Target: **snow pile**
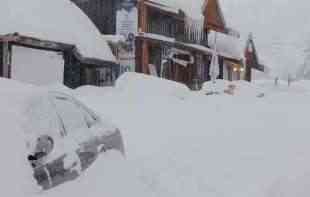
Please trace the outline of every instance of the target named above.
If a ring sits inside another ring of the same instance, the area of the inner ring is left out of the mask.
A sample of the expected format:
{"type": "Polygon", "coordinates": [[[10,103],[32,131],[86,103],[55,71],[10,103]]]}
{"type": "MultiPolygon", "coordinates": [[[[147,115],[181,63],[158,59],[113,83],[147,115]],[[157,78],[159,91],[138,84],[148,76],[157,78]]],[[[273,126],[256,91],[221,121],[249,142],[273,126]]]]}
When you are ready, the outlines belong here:
{"type": "Polygon", "coordinates": [[[134,95],[138,95],[143,97],[147,96],[148,97],[160,97],[165,95],[165,97],[170,96],[176,97],[182,99],[187,98],[190,93],[189,89],[185,85],[173,81],[167,80],[160,78],[142,74],[127,72],[122,75],[116,82],[116,89],[125,93],[132,96],[134,95]]]}
{"type": "Polygon", "coordinates": [[[90,196],[94,197],[111,196],[115,197],[134,196],[145,196],[150,197],[155,196],[146,188],[147,187],[138,180],[135,174],[128,162],[124,159],[122,155],[117,152],[108,152],[98,158],[94,164],[89,168],[85,174],[81,176],[78,180],[66,184],[47,192],[41,196],[48,197],[65,197],[69,196],[80,197],[90,196]]]}
{"type": "MultiPolygon", "coordinates": [[[[185,91],[183,86],[169,81],[132,73],[127,73],[120,78],[114,90],[110,90],[86,86],[76,91],[80,98],[92,108],[112,121],[121,129],[126,145],[126,160],[117,152],[110,152],[101,156],[78,180],[62,185],[50,191],[31,195],[19,192],[25,187],[35,188],[30,182],[24,181],[30,179],[28,167],[23,159],[24,146],[22,146],[23,136],[18,134],[21,130],[16,122],[19,113],[13,113],[10,107],[16,100],[10,100],[9,89],[16,89],[24,95],[23,90],[36,90],[15,82],[10,85],[10,80],[3,80],[3,89],[0,80],[0,91],[9,92],[0,96],[1,109],[0,114],[4,122],[1,126],[11,132],[4,132],[0,145],[2,153],[9,160],[15,162],[2,162],[0,168],[3,175],[0,182],[7,187],[2,188],[3,193],[16,197],[22,196],[37,197],[94,196],[111,196],[115,197],[132,196],[158,196],[162,197],[183,196],[259,197],[306,197],[310,195],[309,186],[310,176],[309,141],[310,137],[308,119],[310,94],[306,91],[296,88],[294,84],[285,91],[283,82],[279,82],[280,91],[273,87],[272,81],[261,81],[253,85],[246,82],[238,82],[217,81],[218,87],[224,89],[227,85],[232,83],[236,85],[236,96],[228,96],[221,94],[214,96],[207,96],[203,94],[188,94],[185,100],[177,99],[172,89],[180,89],[185,91]],[[261,88],[269,91],[269,96],[258,99],[251,99],[252,95],[261,88]],[[6,152],[11,149],[12,155],[6,152]],[[12,181],[6,177],[14,177],[12,181]]],[[[206,83],[204,89],[210,87],[206,83]]]]}
{"type": "Polygon", "coordinates": [[[115,91],[115,88],[113,87],[99,87],[95,86],[85,85],[86,86],[82,86],[76,89],[75,88],[74,94],[77,95],[82,95],[95,96],[99,96],[103,97],[110,93],[111,92],[115,91]]]}
{"type": "Polygon", "coordinates": [[[27,36],[70,44],[76,45],[81,54],[86,57],[102,59],[108,61],[114,62],[116,61],[107,43],[103,38],[99,31],[86,15],[70,1],[66,0],[29,0],[25,1],[15,0],[2,0],[0,8],[0,27],[1,25],[0,35],[10,34],[17,32],[22,35],[27,36]]]}
{"type": "Polygon", "coordinates": [[[1,128],[0,149],[0,153],[2,157],[2,160],[0,164],[0,184],[2,185],[1,190],[1,194],[17,197],[28,196],[32,193],[38,191],[35,181],[32,177],[32,170],[27,160],[25,137],[21,123],[22,117],[21,112],[27,99],[34,93],[37,92],[36,88],[30,85],[26,85],[10,80],[0,78],[0,106],[1,128]]]}
{"type": "Polygon", "coordinates": [[[224,94],[224,93],[236,96],[249,97],[259,97],[264,95],[261,95],[265,92],[264,89],[252,83],[250,83],[246,81],[232,81],[234,82],[223,80],[217,80],[215,85],[213,82],[205,82],[203,85],[202,92],[205,93],[209,93],[213,91],[219,92],[220,94],[224,94]]]}
{"type": "MultiPolygon", "coordinates": [[[[2,135],[0,139],[0,152],[3,158],[0,167],[0,174],[1,172],[0,182],[3,186],[0,193],[15,197],[65,197],[70,196],[81,197],[89,196],[98,197],[105,196],[122,197],[127,195],[142,196],[148,196],[152,197],[152,194],[140,180],[136,178],[136,166],[131,166],[119,152],[109,152],[100,156],[92,166],[80,178],[75,181],[69,182],[47,192],[43,192],[37,184],[32,175],[33,170],[26,159],[28,153],[25,151],[30,149],[31,144],[27,144],[26,140],[30,138],[25,127],[24,119],[33,120],[26,122],[28,128],[36,128],[41,126],[44,131],[50,126],[56,125],[40,125],[39,121],[49,117],[40,116],[40,114],[25,114],[25,109],[29,109],[29,104],[41,105],[37,102],[47,101],[43,94],[46,93],[46,89],[30,85],[20,83],[13,80],[4,79],[0,78],[0,111],[2,135]]],[[[43,115],[46,111],[43,107],[40,111],[36,111],[43,115]]],[[[70,143],[64,144],[67,147],[70,143]]]]}
{"type": "MultiPolygon", "coordinates": [[[[142,96],[150,92],[143,92],[149,83],[142,90],[128,91],[121,96],[117,93],[110,92],[108,96],[100,97],[82,95],[82,99],[95,109],[111,119],[120,127],[126,140],[127,160],[130,166],[138,166],[135,170],[136,178],[146,184],[149,191],[159,196],[223,196],[284,197],[289,196],[308,197],[310,194],[307,190],[309,180],[307,175],[310,171],[309,147],[309,131],[308,118],[305,114],[309,113],[308,104],[310,98],[308,94],[297,94],[292,91],[288,94],[277,92],[270,96],[259,99],[250,99],[253,93],[260,89],[253,85],[243,82],[234,82],[237,87],[237,95],[240,91],[244,96],[226,96],[222,94],[215,96],[197,95],[188,97],[183,101],[179,100],[157,99],[160,97],[167,98],[166,91],[156,91],[157,96],[146,99],[142,96]]],[[[136,77],[133,81],[141,86],[147,79],[141,77],[140,84],[136,77]]],[[[126,79],[127,84],[131,84],[133,79],[126,79]]],[[[169,85],[170,81],[163,81],[163,85],[169,85]]],[[[221,86],[225,86],[225,81],[221,86]]]]}

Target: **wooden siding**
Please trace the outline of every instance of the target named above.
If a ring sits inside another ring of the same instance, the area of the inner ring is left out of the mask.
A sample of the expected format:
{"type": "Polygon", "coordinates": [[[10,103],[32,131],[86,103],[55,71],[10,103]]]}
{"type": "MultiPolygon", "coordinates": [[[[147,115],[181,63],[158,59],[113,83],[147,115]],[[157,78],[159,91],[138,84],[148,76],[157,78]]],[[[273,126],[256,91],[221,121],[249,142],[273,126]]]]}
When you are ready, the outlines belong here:
{"type": "Polygon", "coordinates": [[[3,44],[4,43],[0,42],[0,77],[3,77],[3,44]]]}
{"type": "Polygon", "coordinates": [[[207,28],[207,31],[212,30],[225,33],[226,31],[226,29],[225,20],[224,20],[220,5],[218,1],[219,0],[206,0],[207,2],[207,4],[204,11],[205,20],[204,24],[206,30],[207,28]]]}

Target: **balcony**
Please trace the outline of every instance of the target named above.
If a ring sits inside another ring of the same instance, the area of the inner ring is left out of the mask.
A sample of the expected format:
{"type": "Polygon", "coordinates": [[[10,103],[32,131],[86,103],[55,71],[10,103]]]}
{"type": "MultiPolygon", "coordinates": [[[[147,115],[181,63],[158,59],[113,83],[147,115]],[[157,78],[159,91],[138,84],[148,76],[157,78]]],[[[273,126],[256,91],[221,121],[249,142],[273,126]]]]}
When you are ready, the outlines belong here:
{"type": "Polygon", "coordinates": [[[188,43],[193,44],[197,44],[207,46],[207,37],[206,33],[200,23],[185,23],[184,21],[170,20],[154,20],[148,23],[146,34],[147,33],[149,33],[156,34],[176,39],[176,41],[188,43]]]}

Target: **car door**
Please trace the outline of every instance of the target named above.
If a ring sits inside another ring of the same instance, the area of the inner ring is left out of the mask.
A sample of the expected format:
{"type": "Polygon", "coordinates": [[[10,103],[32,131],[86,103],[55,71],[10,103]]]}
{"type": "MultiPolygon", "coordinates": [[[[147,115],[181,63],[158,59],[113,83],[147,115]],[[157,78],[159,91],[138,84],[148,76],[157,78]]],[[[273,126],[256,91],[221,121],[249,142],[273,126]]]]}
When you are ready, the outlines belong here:
{"type": "Polygon", "coordinates": [[[73,151],[77,152],[81,163],[82,170],[85,170],[97,157],[98,153],[97,148],[98,144],[94,141],[95,135],[94,137],[91,131],[91,127],[95,124],[96,120],[93,116],[83,109],[83,106],[79,105],[74,99],[68,96],[64,95],[56,95],[52,97],[52,102],[59,117],[62,124],[63,128],[65,134],[64,141],[69,146],[70,151],[73,151]]]}

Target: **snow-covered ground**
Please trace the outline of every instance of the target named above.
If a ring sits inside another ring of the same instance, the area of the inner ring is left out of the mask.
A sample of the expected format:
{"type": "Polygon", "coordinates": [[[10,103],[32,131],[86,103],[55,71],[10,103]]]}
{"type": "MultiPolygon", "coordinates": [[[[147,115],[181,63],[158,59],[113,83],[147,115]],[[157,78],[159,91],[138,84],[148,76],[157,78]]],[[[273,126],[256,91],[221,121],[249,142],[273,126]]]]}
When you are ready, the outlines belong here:
{"type": "Polygon", "coordinates": [[[143,90],[158,79],[140,79],[140,83],[133,87],[131,81],[137,77],[128,75],[120,79],[122,89],[117,84],[114,91],[102,89],[103,96],[95,97],[99,90],[94,88],[94,94],[80,94],[79,97],[120,127],[123,132],[127,147],[127,161],[136,167],[137,179],[147,184],[150,190],[158,196],[265,196],[269,197],[288,196],[309,196],[310,192],[308,186],[310,169],[309,148],[308,104],[310,96],[306,89],[295,88],[296,84],[287,89],[286,84],[280,83],[279,87],[273,87],[273,81],[265,81],[254,85],[243,82],[235,82],[236,88],[235,96],[222,94],[213,96],[207,96],[202,93],[189,93],[187,97],[179,98],[166,91],[160,92],[160,87],[154,88],[154,94],[146,94],[143,90]],[[124,86],[127,82],[129,88],[124,92],[124,86]],[[256,97],[263,92],[265,94],[263,98],[256,97]],[[135,90],[141,87],[141,93],[135,90]],[[132,94],[131,89],[135,89],[132,94]]]}
{"type": "MultiPolygon", "coordinates": [[[[310,92],[307,81],[295,82],[289,88],[285,83],[280,81],[278,87],[274,87],[273,81],[261,81],[251,84],[244,82],[234,82],[235,90],[233,96],[222,92],[232,83],[219,81],[216,87],[220,94],[208,96],[205,94],[213,84],[206,83],[203,90],[199,92],[190,92],[185,86],[175,83],[132,73],[122,75],[114,88],[101,88],[86,86],[70,92],[104,117],[118,126],[122,131],[126,148],[126,160],[116,153],[112,152],[103,156],[81,177],[76,181],[61,186],[46,193],[36,193],[32,196],[55,197],[68,196],[111,196],[115,197],[132,196],[179,196],[249,197],[308,197],[310,193],[310,172],[309,141],[310,137],[308,120],[310,92]]],[[[9,81],[0,81],[1,117],[6,121],[3,126],[12,132],[3,135],[6,139],[1,138],[5,147],[10,147],[14,154],[8,155],[3,147],[3,154],[18,162],[12,166],[5,162],[0,163],[3,173],[8,174],[6,168],[21,172],[16,175],[9,175],[24,181],[29,179],[29,170],[26,165],[18,169],[19,164],[24,163],[20,159],[21,154],[17,149],[23,150],[21,146],[16,147],[14,143],[22,143],[22,137],[15,141],[16,132],[23,132],[13,117],[18,117],[17,108],[9,109],[10,103],[23,101],[16,99],[10,100],[7,96],[9,81]]],[[[17,89],[20,95],[27,95],[22,90],[28,93],[37,88],[31,86],[18,84],[14,82],[11,86],[17,89]]],[[[6,183],[7,177],[1,177],[0,182],[19,187],[20,181],[6,183]]],[[[3,189],[6,195],[11,193],[12,187],[3,189]]],[[[25,193],[16,196],[31,196],[25,193]]],[[[68,90],[59,87],[63,92],[68,90]]]]}

